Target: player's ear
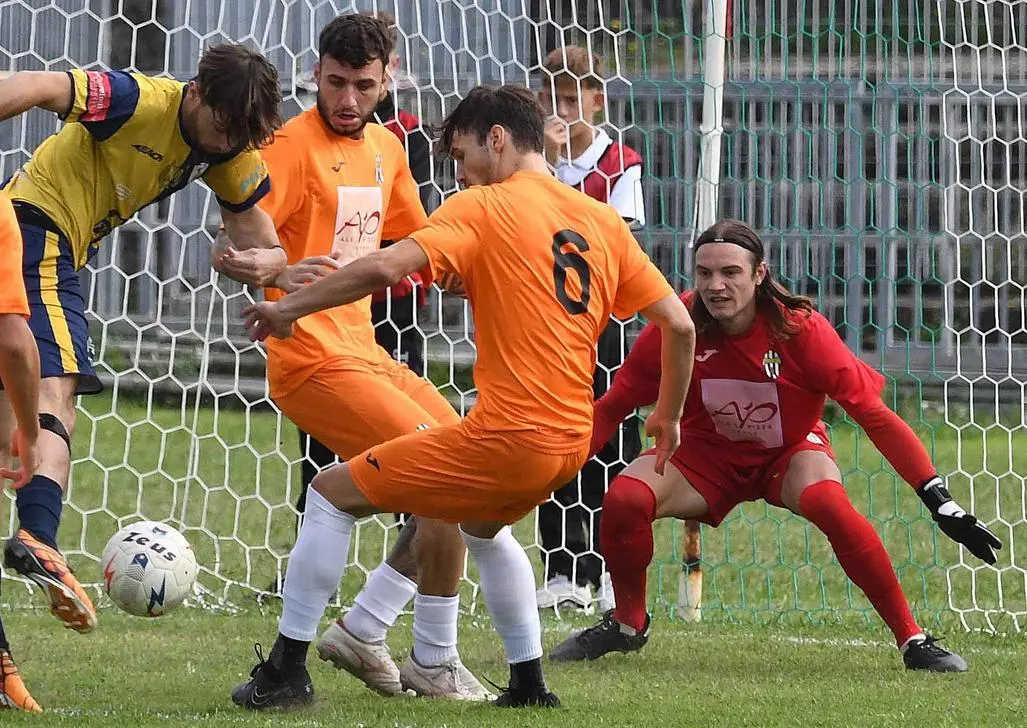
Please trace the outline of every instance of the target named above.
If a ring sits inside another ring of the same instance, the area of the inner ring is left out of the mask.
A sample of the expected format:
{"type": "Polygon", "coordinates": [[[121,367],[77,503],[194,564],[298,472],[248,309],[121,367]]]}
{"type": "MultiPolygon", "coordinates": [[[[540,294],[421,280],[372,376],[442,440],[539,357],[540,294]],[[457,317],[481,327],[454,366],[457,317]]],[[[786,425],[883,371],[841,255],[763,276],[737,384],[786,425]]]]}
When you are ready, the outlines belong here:
{"type": "Polygon", "coordinates": [[[320,86],[321,65],[319,61],[314,63],[313,72],[313,77],[316,84],[320,86]]]}
{"type": "Polygon", "coordinates": [[[756,285],[758,286],[762,284],[769,272],[769,267],[766,261],[761,261],[756,267],[756,285]]]}
{"type": "Polygon", "coordinates": [[[502,126],[498,124],[494,124],[490,129],[487,138],[487,145],[490,150],[498,154],[502,153],[507,140],[507,130],[502,126]]]}

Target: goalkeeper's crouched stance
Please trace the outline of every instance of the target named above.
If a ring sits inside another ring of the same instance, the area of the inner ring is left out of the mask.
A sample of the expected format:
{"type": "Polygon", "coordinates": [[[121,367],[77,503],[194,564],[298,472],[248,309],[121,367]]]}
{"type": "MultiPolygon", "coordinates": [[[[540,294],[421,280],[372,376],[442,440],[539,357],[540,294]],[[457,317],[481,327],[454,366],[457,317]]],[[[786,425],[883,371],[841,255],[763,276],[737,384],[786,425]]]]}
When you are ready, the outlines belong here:
{"type": "MultiPolygon", "coordinates": [[[[698,519],[715,527],[740,502],[762,499],[806,518],[826,535],[844,572],[864,593],[893,633],[907,669],[962,672],[968,667],[961,657],[941,647],[915,621],[882,541],[868,520],[854,508],[844,489],[821,416],[826,397],[831,397],[858,423],[897,472],[914,487],[944,533],[986,563],[994,564],[1001,541],[952,499],[924,447],[908,425],[882,403],[883,377],[854,356],[807,298],[793,295],[771,278],[760,237],[744,223],[725,220],[706,231],[695,244],[695,291],[683,294],[697,328],[696,361],[682,423],[681,444],[662,475],[654,470],[655,454],[645,453],[612,482],[604,501],[600,541],[614,587],[616,606],[598,625],[571,636],[550,653],[553,660],[591,660],[613,651],[628,652],[640,649],[648,639],[649,617],[646,611],[646,570],[653,556],[652,523],[659,518],[698,519]]],[[[654,400],[660,381],[660,332],[650,326],[640,335],[608,393],[596,403],[593,445],[604,443],[626,415],[654,400]]]]}

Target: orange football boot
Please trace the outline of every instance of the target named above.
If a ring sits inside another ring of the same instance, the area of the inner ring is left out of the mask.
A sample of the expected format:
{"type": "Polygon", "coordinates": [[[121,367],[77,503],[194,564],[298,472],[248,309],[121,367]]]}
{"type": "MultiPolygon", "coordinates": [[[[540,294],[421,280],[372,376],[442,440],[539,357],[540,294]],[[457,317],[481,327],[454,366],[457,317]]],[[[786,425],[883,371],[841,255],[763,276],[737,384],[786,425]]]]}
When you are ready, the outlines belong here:
{"type": "Polygon", "coordinates": [[[81,633],[91,632],[96,626],[97,620],[95,608],[80,582],[76,579],[62,554],[37,539],[25,529],[19,529],[16,535],[8,540],[5,547],[4,565],[36,583],[49,595],[51,613],[59,618],[66,627],[81,633]]]}
{"type": "Polygon", "coordinates": [[[43,709],[28,691],[10,654],[6,649],[0,649],[0,709],[9,708],[19,709],[27,712],[42,713],[43,709]]]}

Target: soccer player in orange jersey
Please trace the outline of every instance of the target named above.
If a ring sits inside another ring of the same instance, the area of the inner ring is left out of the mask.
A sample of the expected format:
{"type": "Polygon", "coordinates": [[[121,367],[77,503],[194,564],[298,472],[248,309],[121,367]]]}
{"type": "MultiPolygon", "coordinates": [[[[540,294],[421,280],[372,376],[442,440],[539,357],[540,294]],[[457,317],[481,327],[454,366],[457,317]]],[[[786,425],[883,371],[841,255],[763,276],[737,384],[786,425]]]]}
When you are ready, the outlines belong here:
{"type": "MultiPolygon", "coordinates": [[[[502,706],[560,705],[543,679],[541,633],[531,562],[508,529],[577,472],[587,458],[592,427],[592,382],[597,340],[610,315],[629,317],[640,311],[663,332],[661,395],[646,425],[661,454],[660,470],[677,447],[679,424],[694,356],[694,327],[683,303],[644,253],[617,212],[550,176],[542,153],[544,119],[537,98],[524,86],[473,89],[442,124],[441,148],[457,161],[459,181],[472,187],[450,197],[420,230],[390,247],[367,256],[279,300],[256,304],[245,311],[253,338],[300,336],[309,315],[357,300],[415,270],[429,266],[434,277],[449,272],[460,276],[473,312],[478,355],[474,375],[480,397],[468,416],[458,423],[425,429],[373,447],[348,462],[320,472],[308,495],[308,512],[289,562],[289,579],[301,572],[311,595],[308,629],[314,628],[342,573],[356,519],[376,512],[403,511],[457,523],[479,570],[482,591],[511,666],[511,683],[495,703],[502,706]]],[[[299,669],[291,665],[275,671],[260,664],[235,695],[270,702],[276,696],[288,697],[299,669]]],[[[276,643],[301,653],[307,646],[281,633],[276,643]]]]}
{"type": "MultiPolygon", "coordinates": [[[[316,106],[289,121],[262,152],[274,184],[260,204],[272,218],[291,264],[265,292],[271,302],[342,266],[357,261],[378,249],[383,238],[398,240],[423,227],[427,219],[401,143],[391,131],[369,122],[386,83],[385,68],[392,46],[386,23],[365,15],[341,15],[320,33],[316,106]]],[[[320,655],[385,696],[411,690],[420,695],[482,701],[493,697],[462,664],[457,653],[458,586],[466,551],[455,524],[413,518],[404,528],[391,558],[371,573],[352,610],[332,625],[317,647],[320,655]],[[386,643],[386,631],[413,598],[415,646],[400,670],[393,661],[386,643]],[[415,563],[408,557],[416,533],[415,563]]],[[[421,378],[376,343],[368,296],[303,318],[290,339],[268,342],[268,373],[271,395],[287,417],[346,461],[372,446],[423,428],[456,424],[460,416],[430,382],[421,378]]],[[[323,606],[311,601],[303,574],[290,567],[283,589],[282,634],[305,644],[313,639],[323,606]]],[[[306,653],[285,650],[280,642],[268,657],[273,667],[306,653]]],[[[307,520],[317,520],[319,504],[307,500],[304,510],[307,520]]],[[[305,669],[302,688],[294,696],[301,702],[310,697],[305,669]]]]}
{"type": "MultiPolygon", "coordinates": [[[[18,488],[29,482],[39,464],[38,433],[39,372],[40,368],[39,353],[27,321],[30,312],[26,290],[22,277],[22,240],[12,204],[6,194],[0,191],[0,377],[17,425],[11,444],[11,453],[19,459],[19,469],[11,470],[7,461],[0,461],[0,477],[13,481],[13,487],[18,488]]],[[[0,620],[0,709],[15,708],[30,712],[43,712],[25,686],[11,655],[3,624],[0,620]]]]}

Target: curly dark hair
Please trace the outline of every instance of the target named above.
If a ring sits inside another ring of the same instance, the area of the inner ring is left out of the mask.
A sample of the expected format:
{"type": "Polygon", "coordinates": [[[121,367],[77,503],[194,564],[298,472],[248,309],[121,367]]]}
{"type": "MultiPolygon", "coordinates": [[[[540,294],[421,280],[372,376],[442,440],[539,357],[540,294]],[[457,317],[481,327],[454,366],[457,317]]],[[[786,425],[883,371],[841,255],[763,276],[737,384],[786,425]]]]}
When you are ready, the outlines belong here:
{"type": "Polygon", "coordinates": [[[238,149],[249,147],[258,148],[267,144],[273,139],[274,133],[282,124],[281,106],[282,98],[277,69],[263,55],[243,45],[231,43],[211,46],[201,55],[195,80],[198,86],[202,102],[211,108],[215,119],[225,132],[232,147],[238,149]]]}
{"type": "MultiPolygon", "coordinates": [[[[755,292],[757,309],[767,316],[773,339],[786,340],[798,333],[799,325],[787,318],[781,308],[811,314],[814,309],[812,301],[807,297],[792,293],[774,278],[769,270],[755,292]]],[[[732,243],[749,251],[752,257],[753,276],[757,265],[765,260],[765,246],[759,234],[749,225],[737,220],[727,219],[716,223],[701,234],[694,244],[695,253],[704,244],[719,242],[732,243]]],[[[718,330],[718,323],[709,312],[699,295],[693,295],[690,312],[698,335],[705,336],[715,335],[718,330]]]]}
{"type": "Polygon", "coordinates": [[[388,24],[382,19],[365,14],[358,13],[338,16],[325,26],[320,33],[318,48],[320,58],[330,57],[353,68],[362,68],[377,59],[381,61],[383,68],[387,65],[394,45],[388,24]]]}
{"type": "Polygon", "coordinates": [[[447,157],[451,152],[454,135],[458,133],[474,133],[479,143],[483,144],[490,129],[497,124],[511,132],[514,145],[521,152],[543,152],[544,113],[536,95],[525,86],[510,84],[499,87],[476,86],[467,95],[434,131],[440,142],[439,152],[447,157]]]}

